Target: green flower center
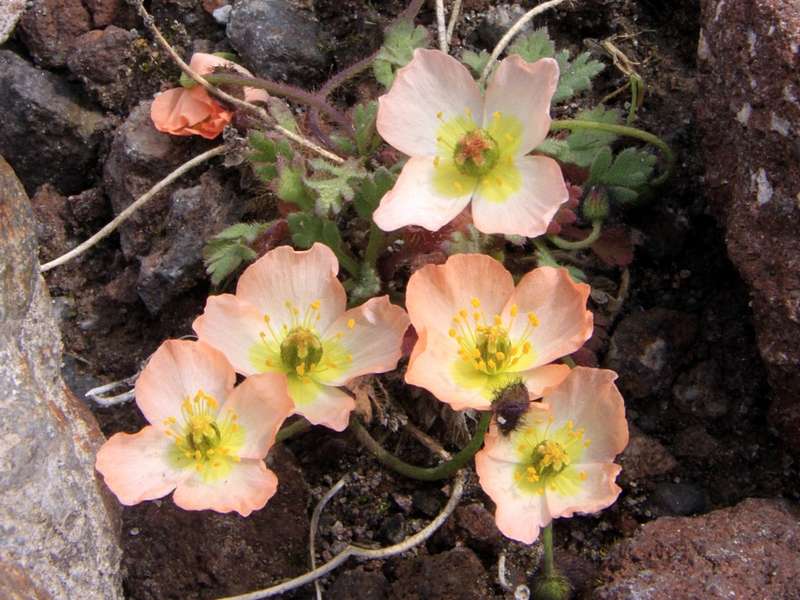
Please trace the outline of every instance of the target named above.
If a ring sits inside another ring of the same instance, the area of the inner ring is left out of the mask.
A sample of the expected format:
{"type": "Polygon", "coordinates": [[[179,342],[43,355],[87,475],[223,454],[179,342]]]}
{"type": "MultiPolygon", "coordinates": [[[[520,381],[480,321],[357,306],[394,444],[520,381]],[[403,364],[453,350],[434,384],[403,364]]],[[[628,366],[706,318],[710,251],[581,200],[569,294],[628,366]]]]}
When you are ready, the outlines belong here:
{"type": "Polygon", "coordinates": [[[557,429],[552,430],[552,418],[547,421],[538,421],[532,426],[528,425],[515,434],[514,442],[519,458],[514,475],[515,482],[521,490],[536,494],[542,494],[547,489],[552,489],[566,495],[575,491],[587,478],[587,474],[583,471],[576,470],[575,465],[580,463],[585,449],[591,445],[591,441],[585,437],[583,428],[576,429],[574,423],[570,420],[557,429]]]}
{"type": "Polygon", "coordinates": [[[192,399],[186,398],[181,405],[181,418],[169,417],[162,422],[167,428],[166,434],[175,441],[170,453],[173,460],[180,468],[192,467],[202,475],[205,480],[214,480],[227,474],[233,463],[240,461],[237,451],[243,443],[244,435],[235,412],[229,409],[223,414],[219,414],[217,401],[200,389],[192,399]]]}
{"type": "Polygon", "coordinates": [[[472,298],[471,303],[473,311],[471,316],[466,308],[462,309],[454,316],[449,334],[459,345],[458,355],[464,361],[480,372],[491,375],[499,373],[516,366],[524,358],[525,365],[533,359],[532,347],[528,339],[534,328],[540,324],[534,312],[527,313],[528,324],[518,340],[511,340],[509,332],[519,311],[516,305],[511,307],[508,322],[496,314],[490,323],[480,309],[482,303],[476,298],[472,298]]]}
{"type": "Polygon", "coordinates": [[[458,170],[463,174],[475,177],[481,177],[492,171],[500,158],[500,152],[498,144],[487,130],[478,128],[468,132],[456,143],[453,155],[454,162],[458,170]]]}
{"type": "Polygon", "coordinates": [[[282,362],[290,371],[302,376],[310,371],[321,361],[323,354],[323,346],[318,336],[311,330],[301,326],[291,329],[280,345],[280,354],[282,362]]]}

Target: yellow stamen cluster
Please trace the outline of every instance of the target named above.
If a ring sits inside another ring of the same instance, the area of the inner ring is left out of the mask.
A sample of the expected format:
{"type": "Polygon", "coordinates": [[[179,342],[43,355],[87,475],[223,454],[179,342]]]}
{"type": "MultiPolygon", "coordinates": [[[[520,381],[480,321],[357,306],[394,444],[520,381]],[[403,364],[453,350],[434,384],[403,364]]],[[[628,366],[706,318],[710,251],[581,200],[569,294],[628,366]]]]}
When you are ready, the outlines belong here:
{"type": "MultiPolygon", "coordinates": [[[[584,428],[576,429],[573,422],[569,420],[556,431],[551,431],[552,416],[544,428],[544,421],[539,421],[519,431],[516,449],[521,461],[514,474],[515,481],[524,489],[540,494],[547,488],[556,489],[559,476],[582,455],[584,448],[588,448],[591,443],[585,436],[584,428]]],[[[573,475],[580,481],[584,481],[588,478],[585,472],[581,471],[573,475]]]]}
{"type": "MultiPolygon", "coordinates": [[[[322,340],[315,326],[320,319],[321,300],[313,300],[301,314],[301,310],[290,301],[283,303],[289,316],[277,332],[272,326],[272,317],[266,313],[263,318],[267,330],[259,333],[261,341],[268,350],[269,357],[263,359],[266,369],[278,368],[291,375],[295,375],[305,382],[310,382],[311,375],[330,369],[335,369],[353,360],[351,355],[341,351],[339,346],[335,343],[342,339],[344,333],[338,333],[326,340],[322,340]],[[271,356],[279,357],[280,364],[276,365],[271,356]]],[[[356,325],[355,319],[349,319],[346,324],[348,330],[353,330],[356,325]]]]}
{"type": "Polygon", "coordinates": [[[233,410],[226,410],[224,414],[219,414],[219,405],[217,400],[200,389],[193,397],[184,399],[181,405],[181,418],[169,417],[162,422],[167,429],[165,434],[174,440],[174,455],[180,461],[188,461],[199,472],[209,476],[229,468],[231,462],[238,462],[240,458],[236,452],[243,440],[243,433],[238,422],[238,416],[233,410]]]}
{"type": "Polygon", "coordinates": [[[466,308],[460,309],[453,319],[448,333],[459,345],[458,356],[477,370],[489,374],[495,374],[517,365],[521,358],[532,353],[532,347],[528,339],[534,328],[540,324],[533,311],[528,313],[528,324],[518,339],[512,340],[509,333],[519,312],[517,305],[511,306],[508,323],[504,321],[502,315],[495,315],[489,323],[481,309],[480,299],[472,298],[470,304],[474,310],[470,316],[466,308]]]}

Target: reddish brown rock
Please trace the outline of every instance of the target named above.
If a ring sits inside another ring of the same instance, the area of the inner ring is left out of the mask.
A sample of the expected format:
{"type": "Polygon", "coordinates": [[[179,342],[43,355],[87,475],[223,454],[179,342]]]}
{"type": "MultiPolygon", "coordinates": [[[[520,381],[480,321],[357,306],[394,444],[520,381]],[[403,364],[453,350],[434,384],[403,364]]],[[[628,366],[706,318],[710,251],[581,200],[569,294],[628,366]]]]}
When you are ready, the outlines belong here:
{"type": "Polygon", "coordinates": [[[622,469],[622,481],[636,481],[665,474],[676,468],[677,462],[664,445],[657,440],[643,433],[631,424],[629,442],[619,459],[622,469]]]}
{"type": "Polygon", "coordinates": [[[21,37],[36,62],[47,67],[61,67],[65,65],[69,54],[77,37],[90,30],[91,20],[89,13],[80,0],[33,0],[20,20],[21,37]]]}
{"type": "Polygon", "coordinates": [[[135,26],[136,22],[135,9],[123,0],[85,0],[84,4],[88,7],[92,15],[93,22],[95,27],[100,28],[113,24],[130,29],[135,26]]]}
{"type": "Polygon", "coordinates": [[[760,352],[767,367],[774,395],[770,416],[787,441],[800,450],[800,296],[800,111],[800,5],[794,0],[702,0],[703,26],[698,50],[701,92],[697,113],[706,155],[706,183],[710,201],[726,231],[726,241],[730,257],[751,289],[760,352]]]}
{"type": "Polygon", "coordinates": [[[633,537],[612,549],[604,569],[604,584],[594,591],[594,600],[632,600],[640,597],[649,600],[701,599],[705,600],[754,599],[787,599],[800,597],[800,554],[796,551],[800,540],[800,508],[783,501],[762,499],[748,499],[736,506],[696,517],[664,517],[643,526],[633,537]]]}

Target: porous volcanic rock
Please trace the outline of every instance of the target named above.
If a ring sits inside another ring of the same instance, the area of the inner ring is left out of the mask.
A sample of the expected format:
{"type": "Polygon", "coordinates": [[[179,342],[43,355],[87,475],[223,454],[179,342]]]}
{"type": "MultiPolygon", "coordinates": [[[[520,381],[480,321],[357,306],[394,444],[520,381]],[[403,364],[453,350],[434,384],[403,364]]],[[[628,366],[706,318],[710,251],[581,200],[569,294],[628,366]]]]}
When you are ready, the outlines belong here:
{"type": "Polygon", "coordinates": [[[135,33],[111,25],[102,30],[92,30],[80,36],[76,41],[75,48],[66,61],[71,72],[79,78],[86,88],[105,109],[118,111],[125,105],[131,91],[134,57],[132,46],[137,37],[135,33]]]}
{"type": "Polygon", "coordinates": [[[119,566],[121,552],[117,542],[118,515],[107,507],[108,498],[102,493],[94,473],[94,454],[104,439],[92,415],[68,390],[60,376],[62,347],[58,327],[52,313],[50,296],[38,269],[35,221],[26,193],[8,163],[0,157],[0,272],[2,279],[0,291],[0,409],[0,532],[0,598],[17,599],[79,598],[89,600],[122,599],[119,566]]]}
{"type": "Polygon", "coordinates": [[[245,63],[258,75],[275,79],[316,80],[324,73],[328,60],[320,48],[321,40],[317,22],[312,12],[299,8],[287,0],[236,0],[227,27],[227,35],[231,44],[242,57],[245,63]]]}
{"type": "Polygon", "coordinates": [[[736,506],[695,517],[663,517],[642,526],[631,539],[622,542],[612,549],[604,569],[604,584],[595,590],[593,598],[597,600],[669,600],[694,598],[707,600],[752,599],[787,599],[800,597],[800,554],[796,551],[800,540],[800,508],[785,501],[766,499],[747,499],[736,506]]]}
{"type": "Polygon", "coordinates": [[[60,76],[38,69],[13,52],[0,49],[0,112],[3,116],[0,132],[0,152],[12,166],[31,196],[40,184],[50,182],[65,194],[81,192],[85,187],[96,159],[98,146],[108,125],[102,114],[89,108],[75,89],[60,76]]]}
{"type": "Polygon", "coordinates": [[[30,0],[20,22],[21,38],[37,63],[47,67],[64,67],[77,37],[91,29],[91,16],[80,0],[30,0]]]}
{"type": "Polygon", "coordinates": [[[702,27],[698,51],[701,92],[696,111],[706,157],[706,189],[712,205],[725,230],[728,253],[750,289],[760,352],[766,365],[773,394],[771,418],[786,440],[800,450],[800,269],[800,84],[800,5],[794,0],[702,0],[702,27]]]}

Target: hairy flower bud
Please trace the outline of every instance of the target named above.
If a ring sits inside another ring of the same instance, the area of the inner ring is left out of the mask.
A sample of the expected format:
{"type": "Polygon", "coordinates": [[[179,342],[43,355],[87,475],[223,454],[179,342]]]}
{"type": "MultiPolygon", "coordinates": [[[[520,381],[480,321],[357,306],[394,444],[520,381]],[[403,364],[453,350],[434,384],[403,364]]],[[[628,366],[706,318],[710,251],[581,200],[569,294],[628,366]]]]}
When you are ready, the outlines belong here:
{"type": "Polygon", "coordinates": [[[497,391],[492,403],[492,408],[495,414],[496,421],[502,434],[508,436],[517,426],[521,418],[527,411],[531,402],[529,393],[525,385],[522,380],[518,380],[497,391]]]}
{"type": "Polygon", "coordinates": [[[593,187],[586,196],[583,202],[582,212],[584,217],[588,220],[592,222],[605,220],[609,213],[609,204],[607,191],[601,187],[593,187]]]}

